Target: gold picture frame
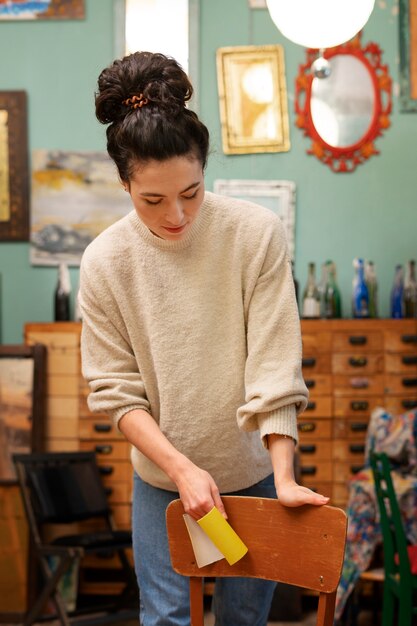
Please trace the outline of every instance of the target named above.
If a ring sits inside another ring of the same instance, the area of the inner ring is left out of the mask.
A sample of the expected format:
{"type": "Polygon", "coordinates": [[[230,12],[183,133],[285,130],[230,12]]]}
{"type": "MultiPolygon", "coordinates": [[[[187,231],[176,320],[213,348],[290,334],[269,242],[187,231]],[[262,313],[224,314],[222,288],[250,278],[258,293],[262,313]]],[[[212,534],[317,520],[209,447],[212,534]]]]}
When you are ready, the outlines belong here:
{"type": "Polygon", "coordinates": [[[237,154],[271,152],[284,152],[290,149],[287,95],[283,46],[279,45],[267,45],[263,46],[243,46],[218,48],[216,56],[220,114],[223,150],[225,154],[237,154]]]}

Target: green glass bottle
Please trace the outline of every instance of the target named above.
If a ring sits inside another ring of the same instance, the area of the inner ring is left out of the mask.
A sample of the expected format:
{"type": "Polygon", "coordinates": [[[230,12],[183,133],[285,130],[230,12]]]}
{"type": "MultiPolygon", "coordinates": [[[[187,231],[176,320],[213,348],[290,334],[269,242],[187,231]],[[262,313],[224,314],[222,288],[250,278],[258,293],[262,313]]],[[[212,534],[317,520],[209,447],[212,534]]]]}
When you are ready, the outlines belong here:
{"type": "Polygon", "coordinates": [[[336,267],[334,262],[330,260],[326,262],[327,274],[327,282],[324,297],[324,303],[325,317],[328,319],[339,319],[342,317],[341,296],[336,277],[336,267]]]}

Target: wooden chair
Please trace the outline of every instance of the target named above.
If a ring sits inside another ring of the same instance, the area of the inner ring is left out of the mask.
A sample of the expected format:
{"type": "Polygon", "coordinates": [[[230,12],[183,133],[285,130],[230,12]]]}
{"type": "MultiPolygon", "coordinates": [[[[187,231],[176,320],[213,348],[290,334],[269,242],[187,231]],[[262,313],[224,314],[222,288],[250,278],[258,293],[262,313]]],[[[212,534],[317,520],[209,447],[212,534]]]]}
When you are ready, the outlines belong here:
{"type": "Polygon", "coordinates": [[[175,571],[190,578],[190,604],[191,626],[204,626],[203,590],[203,578],[233,576],[269,579],[313,590],[319,593],[317,626],[333,626],[336,592],[342,569],[346,536],[347,519],[343,510],[327,506],[320,507],[308,506],[293,508],[285,507],[275,500],[266,498],[231,496],[222,496],[230,524],[248,547],[248,553],[232,567],[224,559],[202,568],[197,567],[188,533],[183,518],[184,509],[180,500],[173,501],[167,508],[166,515],[171,561],[175,571]]]}

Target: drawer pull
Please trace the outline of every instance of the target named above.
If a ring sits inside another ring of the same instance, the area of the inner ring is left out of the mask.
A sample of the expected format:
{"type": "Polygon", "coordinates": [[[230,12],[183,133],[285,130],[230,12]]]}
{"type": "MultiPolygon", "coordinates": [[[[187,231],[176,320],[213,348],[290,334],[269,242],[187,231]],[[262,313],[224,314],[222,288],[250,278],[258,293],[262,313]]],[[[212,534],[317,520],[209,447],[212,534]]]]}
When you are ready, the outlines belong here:
{"type": "Polygon", "coordinates": [[[113,493],[113,488],[111,487],[105,487],[105,492],[107,496],[108,497],[112,495],[113,493]]]}
{"type": "Polygon", "coordinates": [[[367,365],[367,358],[365,357],[351,357],[349,360],[349,364],[353,367],[363,367],[367,365]]]}
{"type": "Polygon", "coordinates": [[[303,358],[302,361],[302,366],[305,367],[314,367],[316,363],[316,359],[312,357],[310,358],[303,358]]]}
{"type": "Polygon", "coordinates": [[[112,428],[112,424],[111,423],[107,424],[100,423],[96,423],[95,425],[94,423],[94,430],[99,433],[110,432],[112,428]]]}
{"type": "Polygon", "coordinates": [[[353,411],[363,411],[368,409],[369,407],[369,402],[367,401],[352,401],[350,406],[353,411]]]}
{"type": "Polygon", "coordinates": [[[361,465],[351,465],[350,467],[351,473],[355,474],[356,473],[360,472],[363,468],[363,466],[361,465]]]}
{"type": "Polygon", "coordinates": [[[416,387],[417,385],[417,378],[403,378],[401,382],[404,387],[416,387]]]}
{"type": "Polygon", "coordinates": [[[315,475],[317,471],[317,468],[314,466],[302,466],[301,469],[301,474],[308,475],[315,475]]]}
{"type": "Polygon", "coordinates": [[[366,378],[352,378],[350,381],[351,387],[357,389],[365,389],[369,387],[369,380],[366,378]]]}
{"type": "Polygon", "coordinates": [[[316,384],[315,380],[311,379],[306,379],[305,382],[307,388],[309,389],[314,388],[316,384]]]}
{"type": "Polygon", "coordinates": [[[404,343],[408,344],[413,343],[417,343],[417,335],[402,335],[401,340],[404,343]]]}
{"type": "Polygon", "coordinates": [[[302,444],[304,445],[300,445],[300,452],[306,454],[312,454],[316,452],[316,445],[312,444],[302,444]]]}
{"type": "Polygon", "coordinates": [[[417,407],[417,399],[413,399],[415,400],[403,400],[401,404],[406,409],[412,409],[417,407]]]}
{"type": "Polygon", "coordinates": [[[314,432],[316,428],[316,424],[312,422],[305,422],[303,423],[298,423],[298,429],[301,433],[305,433],[314,432]]]}
{"type": "Polygon", "coordinates": [[[114,468],[111,466],[99,466],[99,473],[105,476],[111,475],[114,471],[114,468]]]}
{"type": "Polygon", "coordinates": [[[363,444],[351,444],[349,447],[349,451],[354,454],[359,454],[360,452],[362,455],[365,451],[365,445],[363,444]]]}
{"type": "Polygon", "coordinates": [[[406,365],[413,365],[417,364],[417,355],[414,355],[410,356],[404,356],[402,359],[402,363],[406,365]]]}
{"type": "Polygon", "coordinates": [[[350,424],[350,430],[353,432],[364,432],[367,430],[368,426],[369,425],[365,422],[355,422],[350,424]]]}
{"type": "Polygon", "coordinates": [[[306,407],[306,411],[311,410],[315,410],[316,408],[316,402],[312,401],[310,403],[309,401],[306,407]]]}
{"type": "Polygon", "coordinates": [[[106,455],[111,454],[111,453],[113,450],[113,446],[111,445],[106,444],[104,445],[96,445],[95,448],[95,452],[98,454],[102,454],[106,455]]]}
{"type": "Polygon", "coordinates": [[[352,345],[365,345],[367,342],[367,337],[365,336],[350,336],[349,339],[349,343],[352,345]]]}

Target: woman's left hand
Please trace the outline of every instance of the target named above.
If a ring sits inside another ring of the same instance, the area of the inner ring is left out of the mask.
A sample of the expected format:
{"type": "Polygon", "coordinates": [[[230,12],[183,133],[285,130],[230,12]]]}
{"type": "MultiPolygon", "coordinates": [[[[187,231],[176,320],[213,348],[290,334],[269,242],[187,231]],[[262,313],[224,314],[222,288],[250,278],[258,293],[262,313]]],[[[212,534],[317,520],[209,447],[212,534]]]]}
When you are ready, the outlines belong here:
{"type": "Polygon", "coordinates": [[[306,487],[299,485],[294,481],[287,481],[276,486],[279,502],[285,506],[290,507],[296,507],[308,504],[319,506],[327,504],[329,501],[329,497],[314,492],[306,487]]]}

